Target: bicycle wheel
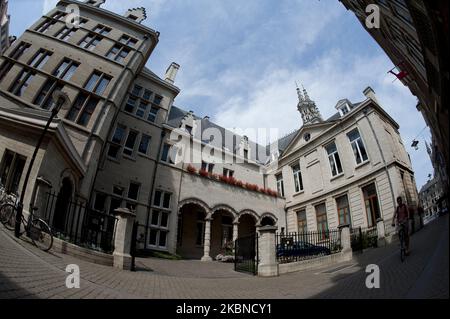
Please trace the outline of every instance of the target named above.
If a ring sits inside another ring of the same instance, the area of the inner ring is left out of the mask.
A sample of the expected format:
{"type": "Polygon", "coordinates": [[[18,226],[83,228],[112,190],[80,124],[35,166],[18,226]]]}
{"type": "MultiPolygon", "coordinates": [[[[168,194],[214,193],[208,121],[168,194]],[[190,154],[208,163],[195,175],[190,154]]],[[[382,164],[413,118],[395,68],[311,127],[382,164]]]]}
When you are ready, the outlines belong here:
{"type": "Polygon", "coordinates": [[[46,222],[41,219],[34,219],[31,223],[29,230],[30,232],[30,237],[35,245],[42,250],[46,251],[50,250],[53,244],[53,236],[50,228],[46,222]]]}
{"type": "Polygon", "coordinates": [[[0,220],[3,225],[9,230],[14,230],[15,226],[16,211],[17,211],[16,207],[14,205],[10,204],[5,204],[1,206],[0,211],[0,220]]]}

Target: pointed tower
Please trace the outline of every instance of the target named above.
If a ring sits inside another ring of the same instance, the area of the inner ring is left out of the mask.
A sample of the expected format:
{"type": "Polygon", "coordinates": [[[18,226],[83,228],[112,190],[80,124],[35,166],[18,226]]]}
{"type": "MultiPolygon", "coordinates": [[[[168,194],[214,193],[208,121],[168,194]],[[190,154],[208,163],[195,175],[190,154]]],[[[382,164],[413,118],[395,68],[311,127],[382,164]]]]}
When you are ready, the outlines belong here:
{"type": "Polygon", "coordinates": [[[297,107],[302,117],[303,125],[312,124],[318,123],[323,121],[322,117],[314,101],[310,99],[310,98],[305,88],[303,86],[303,96],[299,88],[297,85],[297,91],[299,102],[297,107]]]}

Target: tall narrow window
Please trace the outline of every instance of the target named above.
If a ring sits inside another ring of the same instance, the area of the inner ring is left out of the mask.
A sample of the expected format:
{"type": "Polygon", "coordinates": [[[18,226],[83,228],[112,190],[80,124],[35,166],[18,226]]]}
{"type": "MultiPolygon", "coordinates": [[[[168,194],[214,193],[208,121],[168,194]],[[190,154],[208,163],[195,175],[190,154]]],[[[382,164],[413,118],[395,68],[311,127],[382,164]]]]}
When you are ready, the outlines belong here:
{"type": "Polygon", "coordinates": [[[161,105],[161,104],[163,97],[156,95],[155,94],[153,101],[154,104],[158,106],[161,105]]]}
{"type": "Polygon", "coordinates": [[[362,188],[362,189],[367,216],[368,223],[368,227],[372,227],[376,226],[376,223],[377,219],[381,217],[380,209],[379,207],[377,194],[375,184],[374,183],[362,188]]]}
{"type": "Polygon", "coordinates": [[[138,85],[134,85],[133,89],[132,90],[132,94],[138,97],[140,97],[141,94],[143,89],[142,87],[138,85]]]}
{"type": "Polygon", "coordinates": [[[363,142],[358,130],[359,129],[355,129],[350,132],[347,135],[349,139],[354,153],[355,159],[357,164],[359,164],[368,160],[368,156],[363,142]]]}
{"type": "Polygon", "coordinates": [[[74,35],[76,31],[74,28],[66,26],[58,32],[55,36],[59,39],[66,42],[74,35]]]}
{"type": "Polygon", "coordinates": [[[142,154],[147,154],[149,145],[151,140],[151,137],[145,134],[142,134],[141,140],[139,145],[138,152],[142,154]]]}
{"type": "Polygon", "coordinates": [[[135,131],[130,130],[128,134],[128,135],[127,139],[125,143],[123,152],[125,155],[132,156],[136,142],[136,140],[138,135],[139,134],[135,131]]]}
{"type": "Polygon", "coordinates": [[[46,50],[41,49],[41,50],[38,51],[30,62],[29,65],[37,69],[41,69],[47,62],[52,54],[52,53],[46,50]]]}
{"type": "Polygon", "coordinates": [[[119,43],[120,42],[131,47],[134,47],[138,41],[130,36],[124,35],[119,39],[119,43]]]}
{"type": "Polygon", "coordinates": [[[140,184],[134,182],[130,182],[128,193],[128,198],[134,200],[138,200],[139,191],[140,187],[140,184]]]}
{"type": "Polygon", "coordinates": [[[10,88],[9,91],[10,92],[19,97],[23,95],[23,94],[30,84],[35,75],[36,74],[32,71],[27,69],[23,69],[20,73],[16,80],[10,88]]]}
{"type": "Polygon", "coordinates": [[[115,158],[117,158],[125,135],[126,130],[125,126],[118,124],[120,125],[117,125],[116,129],[110,143],[108,152],[108,156],[115,158]]]}
{"type": "Polygon", "coordinates": [[[322,239],[324,239],[328,238],[328,224],[327,219],[326,206],[324,202],[323,204],[315,205],[316,214],[317,226],[318,232],[319,232],[322,239]]]}
{"type": "Polygon", "coordinates": [[[294,180],[294,184],[295,192],[300,192],[302,189],[303,191],[303,186],[302,177],[300,169],[300,165],[296,164],[298,165],[293,166],[292,168],[294,180]]]}
{"type": "Polygon", "coordinates": [[[143,99],[144,99],[148,101],[149,101],[152,94],[152,92],[150,90],[146,89],[145,90],[143,95],[143,99]]]}
{"type": "Polygon", "coordinates": [[[53,93],[57,90],[62,90],[63,86],[63,84],[59,83],[55,80],[51,79],[48,79],[43,86],[39,92],[34,102],[37,105],[44,109],[50,109],[53,105],[54,101],[53,97],[53,93]]]}
{"type": "Polygon", "coordinates": [[[146,112],[148,104],[147,102],[141,100],[141,102],[140,102],[136,112],[136,116],[143,118],[146,112]]]}
{"type": "Polygon", "coordinates": [[[79,46],[88,50],[92,51],[98,44],[102,39],[102,37],[94,34],[89,33],[91,34],[86,35],[84,39],[79,43],[79,46]]]}
{"type": "Polygon", "coordinates": [[[344,195],[337,198],[336,197],[336,202],[339,220],[339,225],[350,225],[351,223],[350,214],[350,210],[347,195],[344,195]]]}
{"type": "Polygon", "coordinates": [[[23,54],[27,52],[31,45],[31,44],[25,42],[21,42],[10,54],[9,57],[12,59],[18,60],[23,54]]]}
{"type": "Polygon", "coordinates": [[[37,32],[44,33],[44,34],[48,32],[48,31],[52,26],[56,24],[56,21],[51,19],[47,19],[42,23],[36,29],[37,32]]]}
{"type": "Polygon", "coordinates": [[[163,147],[161,158],[161,161],[166,162],[168,162],[172,164],[174,163],[174,161],[176,153],[176,148],[173,146],[169,144],[165,143],[163,147]]]}
{"type": "Polygon", "coordinates": [[[130,113],[134,113],[134,110],[136,106],[137,100],[137,99],[131,96],[129,96],[129,97],[126,104],[124,108],[125,110],[126,111],[130,113]]]}
{"type": "Polygon", "coordinates": [[[327,152],[331,170],[332,176],[336,176],[342,173],[343,171],[339,155],[337,149],[336,144],[333,142],[325,147],[325,148],[327,152]]]}
{"type": "Polygon", "coordinates": [[[53,75],[57,77],[66,81],[69,81],[75,72],[79,65],[79,63],[67,58],[66,57],[53,73],[53,75]]]}
{"type": "Polygon", "coordinates": [[[0,164],[0,185],[4,186],[7,193],[17,194],[19,189],[19,185],[22,175],[23,171],[26,161],[26,157],[8,150],[6,149],[3,156],[2,160],[0,164]]]}
{"type": "Polygon", "coordinates": [[[303,210],[298,211],[297,214],[298,232],[301,233],[307,233],[307,225],[306,210],[303,209],[303,210]]]}
{"type": "Polygon", "coordinates": [[[276,176],[276,181],[278,194],[282,197],[284,197],[284,186],[282,174],[281,173],[277,175],[276,176]]]}
{"type": "Polygon", "coordinates": [[[150,110],[148,114],[147,120],[151,122],[155,122],[156,118],[157,118],[157,114],[159,110],[159,108],[151,106],[150,110]]]}
{"type": "Polygon", "coordinates": [[[111,29],[111,28],[99,24],[94,30],[94,32],[98,33],[102,35],[106,35],[110,33],[111,29]]]}
{"type": "MultiPolygon", "coordinates": [[[[67,116],[67,119],[74,121],[83,126],[87,126],[94,112],[99,101],[97,97],[81,92],[79,94],[67,116]]],[[[111,79],[110,77],[98,71],[94,71],[94,72],[88,80],[85,86],[84,86],[86,90],[91,91],[100,95],[103,93],[111,79]]]]}

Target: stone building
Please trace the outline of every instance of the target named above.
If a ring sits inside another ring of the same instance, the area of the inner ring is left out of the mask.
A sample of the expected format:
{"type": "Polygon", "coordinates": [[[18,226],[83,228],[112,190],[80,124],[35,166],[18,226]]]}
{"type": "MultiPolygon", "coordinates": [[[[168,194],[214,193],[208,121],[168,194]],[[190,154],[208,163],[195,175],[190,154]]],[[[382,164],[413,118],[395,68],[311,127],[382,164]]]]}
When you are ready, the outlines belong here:
{"type": "MultiPolygon", "coordinates": [[[[398,131],[398,125],[380,106],[371,87],[365,90],[366,99],[358,104],[342,99],[336,104],[337,114],[324,121],[318,108],[305,91],[298,90],[299,101],[298,108],[304,123],[301,128],[269,145],[263,145],[249,134],[227,130],[212,122],[207,116],[200,117],[173,104],[180,90],[174,83],[180,65],[171,63],[162,78],[144,66],[158,43],[159,33],[142,24],[146,17],[145,8],[131,8],[123,16],[101,9],[102,0],[80,2],[69,0],[61,0],[54,9],[31,26],[0,59],[0,182],[11,192],[19,192],[34,149],[54,102],[54,92],[60,90],[70,97],[69,107],[61,111],[51,124],[32,169],[25,200],[25,214],[33,204],[56,231],[65,232],[74,219],[73,210],[78,204],[87,206],[86,212],[111,216],[117,207],[126,207],[135,213],[139,226],[137,235],[140,248],[177,253],[186,258],[210,260],[227,249],[236,238],[255,234],[259,225],[274,225],[284,232],[331,229],[347,223],[354,227],[372,227],[380,217],[389,221],[386,226],[388,233],[396,196],[403,195],[411,206],[417,204],[417,193],[410,161],[398,131]],[[79,21],[73,21],[67,8],[77,4],[80,14],[79,21]],[[53,193],[55,202],[49,200],[53,193]]],[[[113,232],[114,224],[102,219],[92,220],[84,216],[83,228],[95,223],[102,231],[113,232]]]]}
{"type": "Polygon", "coordinates": [[[391,70],[410,90],[418,99],[417,109],[422,113],[427,124],[430,128],[438,149],[442,153],[447,172],[449,168],[449,150],[448,99],[449,73],[447,58],[449,54],[448,27],[448,1],[444,0],[430,1],[421,0],[409,1],[402,0],[390,1],[380,0],[376,1],[368,0],[340,0],[345,7],[353,12],[366,30],[384,50],[398,70],[391,70]],[[380,27],[367,27],[366,18],[373,12],[369,5],[377,4],[379,9],[380,27]]]}
{"type": "Polygon", "coordinates": [[[9,36],[9,31],[10,17],[8,13],[8,0],[0,0],[0,54],[1,54],[9,47],[11,42],[13,38],[9,36]]]}

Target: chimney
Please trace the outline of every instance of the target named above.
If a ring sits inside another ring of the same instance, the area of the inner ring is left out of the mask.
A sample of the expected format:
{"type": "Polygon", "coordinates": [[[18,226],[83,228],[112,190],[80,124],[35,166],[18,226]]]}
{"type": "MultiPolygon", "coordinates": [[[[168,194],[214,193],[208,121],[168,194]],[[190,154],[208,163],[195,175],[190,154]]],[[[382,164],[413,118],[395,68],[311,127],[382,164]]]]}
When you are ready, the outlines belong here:
{"type": "Polygon", "coordinates": [[[205,121],[206,120],[209,120],[210,118],[210,117],[206,115],[207,116],[204,116],[205,121]]]}
{"type": "Polygon", "coordinates": [[[379,103],[375,94],[374,90],[369,86],[363,90],[363,94],[368,98],[373,100],[375,103],[379,104],[379,103]]]}
{"type": "Polygon", "coordinates": [[[172,62],[168,68],[167,68],[165,76],[165,81],[166,81],[172,84],[174,83],[177,73],[180,67],[180,65],[174,62],[172,62]]]}

